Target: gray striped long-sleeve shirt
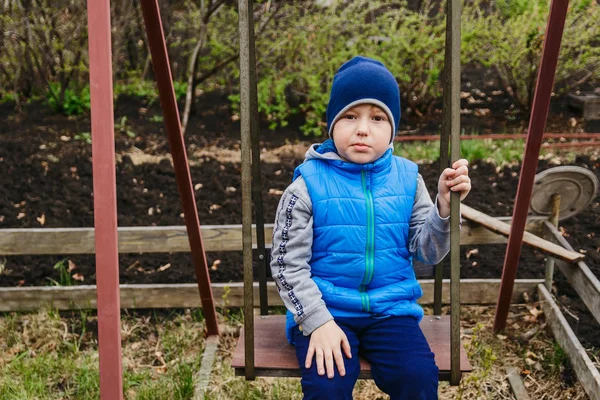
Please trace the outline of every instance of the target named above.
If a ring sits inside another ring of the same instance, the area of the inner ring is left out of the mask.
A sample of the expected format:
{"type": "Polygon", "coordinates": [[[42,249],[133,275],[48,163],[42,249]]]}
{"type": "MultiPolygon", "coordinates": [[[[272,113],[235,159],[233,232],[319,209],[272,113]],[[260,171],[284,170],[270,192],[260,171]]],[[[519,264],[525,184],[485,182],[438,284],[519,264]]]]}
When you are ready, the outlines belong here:
{"type": "MultiPolygon", "coordinates": [[[[333,318],[322,299],[321,293],[311,276],[311,268],[309,264],[312,254],[313,226],[312,203],[304,180],[300,176],[284,191],[278,206],[274,228],[271,267],[272,275],[286,308],[294,314],[295,320],[301,327],[304,334],[309,335],[316,329],[333,318]]],[[[449,218],[440,218],[437,205],[433,203],[420,174],[409,227],[409,251],[414,258],[427,264],[436,264],[449,252],[449,218]]],[[[323,156],[336,157],[331,152],[323,156]]]]}

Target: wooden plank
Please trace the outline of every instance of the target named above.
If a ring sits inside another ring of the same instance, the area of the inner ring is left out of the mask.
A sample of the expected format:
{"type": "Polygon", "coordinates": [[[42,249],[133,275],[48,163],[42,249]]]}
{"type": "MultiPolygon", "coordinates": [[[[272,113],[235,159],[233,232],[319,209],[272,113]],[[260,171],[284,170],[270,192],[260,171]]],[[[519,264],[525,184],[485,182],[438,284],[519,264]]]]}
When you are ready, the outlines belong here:
{"type": "MultiPolygon", "coordinates": [[[[257,376],[299,377],[300,373],[294,347],[288,343],[285,334],[285,315],[271,315],[255,317],[255,371],[257,376]]],[[[422,330],[435,356],[435,360],[440,372],[440,380],[449,380],[450,364],[450,316],[436,317],[429,315],[424,317],[420,324],[422,330]]],[[[232,365],[236,370],[237,375],[244,375],[244,332],[242,329],[232,361],[232,365]]],[[[473,370],[463,346],[460,346],[460,366],[461,372],[468,372],[473,370]]],[[[361,370],[359,378],[364,379],[371,379],[370,366],[366,360],[361,359],[361,370]]]]}
{"type": "Polygon", "coordinates": [[[516,399],[517,400],[530,400],[530,396],[529,396],[521,378],[518,368],[508,368],[507,374],[507,378],[512,391],[516,399]]]}
{"type": "Polygon", "coordinates": [[[214,363],[219,344],[219,335],[211,335],[206,338],[205,347],[202,355],[202,359],[200,369],[196,377],[196,382],[194,394],[194,400],[204,400],[210,381],[210,376],[214,363]]]}
{"type": "MultiPolygon", "coordinates": [[[[10,255],[91,254],[95,253],[93,228],[20,228],[18,229],[0,229],[0,255],[10,255]]],[[[162,227],[118,227],[119,243],[119,253],[126,253],[188,252],[190,249],[185,226],[166,226],[162,227]]],[[[201,227],[202,236],[206,251],[242,251],[241,225],[207,225],[201,227]]],[[[465,219],[461,231],[461,245],[491,244],[506,243],[506,237],[491,231],[477,223],[472,223],[465,219]]],[[[543,217],[535,217],[528,220],[527,229],[534,233],[541,232],[543,217]]],[[[273,224],[265,224],[265,241],[270,244],[272,234],[273,224]]],[[[499,221],[510,221],[510,217],[499,217],[499,221]]],[[[253,226],[253,242],[256,246],[255,231],[253,226]]]]}
{"type": "MultiPolygon", "coordinates": [[[[524,232],[523,238],[523,242],[566,261],[572,262],[580,260],[584,258],[582,254],[572,251],[567,250],[560,246],[536,236],[529,232],[524,232]]],[[[507,236],[510,234],[511,226],[493,217],[487,215],[463,204],[461,207],[461,212],[464,217],[470,220],[477,222],[491,230],[497,233],[507,236]]]]}
{"type": "MultiPolygon", "coordinates": [[[[496,304],[501,280],[499,279],[462,279],[460,282],[460,292],[461,304],[496,304]]],[[[519,279],[515,281],[511,303],[523,303],[522,296],[524,292],[531,293],[535,292],[537,285],[544,279],[519,279]]],[[[419,281],[423,290],[424,294],[418,301],[421,305],[428,305],[433,304],[434,297],[434,279],[424,279],[419,281]]],[[[450,280],[444,279],[442,287],[442,304],[450,304],[450,280]]]]}
{"type": "MultiPolygon", "coordinates": [[[[53,287],[20,287],[0,288],[0,312],[37,310],[44,307],[51,306],[60,310],[96,308],[96,287],[92,285],[53,287]]],[[[121,308],[194,308],[201,307],[197,284],[190,283],[186,284],[152,284],[120,285],[121,308]]],[[[499,279],[492,280],[482,279],[461,280],[461,304],[495,304],[500,283],[499,279]]],[[[243,307],[243,285],[240,281],[233,283],[212,283],[212,289],[216,307],[243,307]]],[[[532,293],[543,279],[529,280],[516,280],[512,300],[515,304],[522,302],[522,292],[532,293]]],[[[419,300],[419,304],[433,304],[434,279],[419,280],[425,295],[419,300]]],[[[276,306],[283,306],[274,283],[270,281],[267,286],[269,305],[276,306]]],[[[449,304],[449,279],[443,282],[443,295],[442,300],[445,304],[449,304]]],[[[254,283],[254,304],[258,307],[259,299],[258,283],[254,283]]]]}
{"type": "MultiPolygon", "coordinates": [[[[555,260],[556,264],[561,272],[566,276],[569,282],[574,288],[594,317],[600,324],[600,281],[582,260],[575,264],[570,264],[560,260],[555,260]]],[[[545,232],[545,236],[551,241],[562,246],[567,249],[573,251],[572,247],[568,242],[551,223],[547,222],[544,224],[545,232]]]]}
{"type": "MultiPolygon", "coordinates": [[[[6,229],[0,230],[0,255],[42,254],[94,254],[94,235],[93,228],[31,228],[29,229],[6,229]]],[[[185,226],[165,226],[163,227],[122,227],[118,228],[119,240],[119,253],[125,253],[189,252],[190,248],[185,226]]],[[[242,242],[241,225],[220,225],[210,226],[201,226],[201,232],[206,251],[231,251],[242,250],[242,242]]],[[[270,242],[272,235],[273,224],[265,226],[265,238],[270,242]]],[[[253,225],[253,242],[255,243],[255,230],[253,225]]]]}
{"type": "MultiPolygon", "coordinates": [[[[48,306],[61,310],[88,308],[96,308],[96,285],[91,285],[81,286],[59,287],[34,287],[0,288],[0,311],[17,311],[34,310],[48,306]]],[[[201,308],[197,283],[188,284],[153,284],[121,285],[121,308],[201,308]]],[[[230,284],[212,283],[212,288],[216,307],[241,307],[243,303],[243,283],[230,284]]],[[[270,301],[274,304],[282,304],[276,289],[273,284],[269,291],[270,301]]],[[[256,283],[254,289],[256,305],[258,303],[258,286],[256,283]]]]}
{"type": "Polygon", "coordinates": [[[600,400],[600,373],[591,360],[568,323],[550,294],[542,283],[538,287],[539,298],[546,320],[552,331],[557,342],[566,353],[575,372],[581,384],[591,400],[600,400]]]}
{"type": "MultiPolygon", "coordinates": [[[[464,218],[461,228],[461,238],[460,245],[467,245],[492,244],[504,244],[508,242],[507,238],[505,235],[492,231],[478,222],[469,220],[463,213],[464,218]]],[[[542,231],[542,225],[546,218],[547,217],[536,216],[528,217],[526,228],[527,231],[535,235],[540,235],[542,231]]],[[[490,217],[510,226],[512,217],[490,217]]],[[[466,206],[461,203],[461,213],[466,206]]]]}

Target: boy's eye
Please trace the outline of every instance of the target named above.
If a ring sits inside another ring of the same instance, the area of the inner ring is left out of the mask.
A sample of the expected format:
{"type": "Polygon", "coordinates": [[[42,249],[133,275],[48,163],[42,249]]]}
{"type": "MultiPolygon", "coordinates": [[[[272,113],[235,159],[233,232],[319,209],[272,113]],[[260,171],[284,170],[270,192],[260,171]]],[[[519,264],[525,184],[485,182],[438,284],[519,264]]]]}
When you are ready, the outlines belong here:
{"type": "Polygon", "coordinates": [[[376,121],[384,121],[387,119],[383,116],[377,115],[372,118],[376,121]]]}
{"type": "Polygon", "coordinates": [[[343,117],[346,119],[353,119],[357,118],[355,116],[350,114],[347,114],[343,117]]]}

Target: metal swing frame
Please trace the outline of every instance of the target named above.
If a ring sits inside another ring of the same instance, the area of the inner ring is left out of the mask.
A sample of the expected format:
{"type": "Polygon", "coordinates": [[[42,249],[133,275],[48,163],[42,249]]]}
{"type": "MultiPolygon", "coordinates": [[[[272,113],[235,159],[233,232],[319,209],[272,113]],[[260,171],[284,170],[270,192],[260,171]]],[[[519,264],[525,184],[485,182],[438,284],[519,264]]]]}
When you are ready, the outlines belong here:
{"type": "MultiPolygon", "coordinates": [[[[244,368],[236,368],[236,373],[243,374],[249,381],[258,375],[281,376],[298,376],[290,371],[280,373],[274,372],[257,371],[255,367],[255,337],[252,227],[252,202],[255,208],[260,300],[260,314],[263,319],[268,315],[266,270],[269,259],[264,239],[264,217],[261,191],[260,160],[257,94],[254,47],[253,0],[239,0],[240,64],[242,187],[242,216],[244,290],[244,327],[243,340],[244,368]]],[[[443,113],[442,133],[440,143],[440,171],[448,166],[448,157],[449,149],[451,160],[460,159],[460,139],[458,134],[451,136],[451,132],[460,132],[460,28],[461,0],[449,0],[447,4],[447,19],[445,53],[443,113]]],[[[461,374],[460,310],[460,229],[459,225],[460,213],[460,193],[451,193],[451,253],[450,257],[451,271],[451,282],[450,301],[451,307],[450,330],[450,374],[440,374],[440,379],[448,379],[452,385],[459,385],[461,374]]],[[[436,315],[441,315],[442,275],[443,266],[441,262],[435,269],[434,310],[436,315]]],[[[463,365],[464,370],[470,370],[470,365],[463,365]]]]}
{"type": "MultiPolygon", "coordinates": [[[[88,0],[88,13],[93,151],[94,207],[96,215],[95,225],[99,330],[100,388],[101,398],[122,399],[122,367],[121,363],[117,232],[112,77],[110,34],[110,0],[88,0]]],[[[252,195],[255,201],[257,242],[260,262],[259,282],[261,315],[267,317],[266,264],[268,256],[264,238],[264,221],[261,196],[260,165],[254,48],[254,31],[252,21],[252,0],[239,0],[241,81],[243,225],[245,328],[243,359],[238,372],[251,379],[260,374],[255,370],[252,259],[252,195]]],[[[553,0],[547,25],[521,174],[505,262],[494,330],[502,330],[505,325],[519,257],[527,211],[547,114],[569,0],[553,0]]],[[[172,84],[167,53],[161,26],[157,0],[141,0],[169,140],[172,145],[176,174],[198,281],[198,285],[209,337],[218,338],[218,326],[191,184],[172,84]]],[[[447,0],[446,53],[443,128],[441,139],[441,168],[448,163],[449,137],[452,137],[451,159],[459,159],[460,29],[461,0],[447,0]]],[[[460,205],[456,194],[451,203],[451,313],[450,330],[451,364],[449,376],[451,384],[459,384],[462,366],[460,339],[459,289],[460,281],[458,216],[460,205]]],[[[438,265],[435,271],[435,315],[441,314],[442,267],[438,265]]]]}

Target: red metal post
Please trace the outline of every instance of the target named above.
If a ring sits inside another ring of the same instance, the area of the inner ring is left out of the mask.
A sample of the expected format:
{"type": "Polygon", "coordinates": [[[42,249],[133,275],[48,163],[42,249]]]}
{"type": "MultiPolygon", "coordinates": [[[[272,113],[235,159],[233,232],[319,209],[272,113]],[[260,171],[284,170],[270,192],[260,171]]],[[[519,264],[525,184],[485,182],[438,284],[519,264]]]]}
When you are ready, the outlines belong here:
{"type": "Polygon", "coordinates": [[[505,328],[506,322],[520,255],[523,237],[541,145],[549,107],[551,95],[568,5],[568,0],[553,0],[551,6],[544,43],[528,131],[528,135],[517,192],[513,215],[510,235],[506,252],[494,324],[494,331],[498,332],[505,328]]]}
{"type": "Polygon", "coordinates": [[[100,393],[102,399],[123,399],[122,380],[122,364],[120,320],[119,270],[117,224],[116,189],[113,100],[110,6],[110,0],[88,0],[88,31],[91,103],[91,119],[95,239],[99,347],[100,393]]]}
{"type": "Polygon", "coordinates": [[[206,322],[208,335],[219,335],[218,326],[209,274],[201,235],[200,226],[184,140],[181,129],[179,114],[175,95],[159,9],[158,0],[141,0],[144,20],[163,113],[165,124],[174,165],[176,179],[182,205],[197,280],[204,314],[206,322]]]}

